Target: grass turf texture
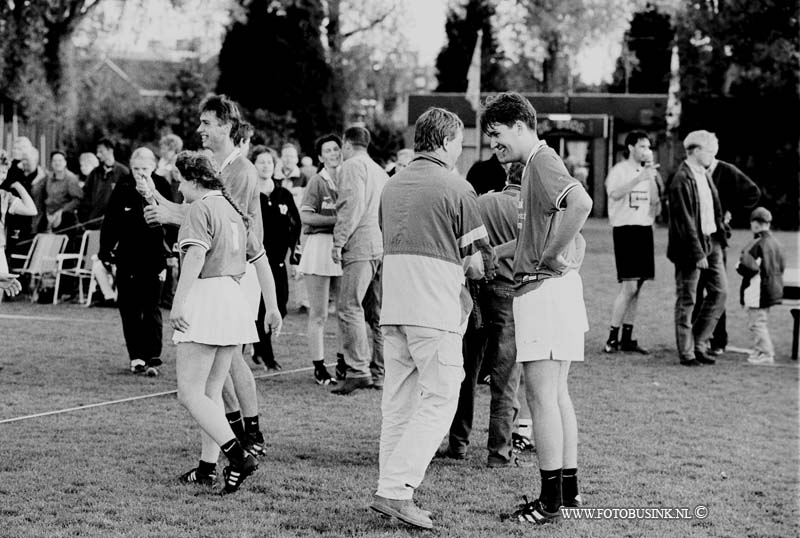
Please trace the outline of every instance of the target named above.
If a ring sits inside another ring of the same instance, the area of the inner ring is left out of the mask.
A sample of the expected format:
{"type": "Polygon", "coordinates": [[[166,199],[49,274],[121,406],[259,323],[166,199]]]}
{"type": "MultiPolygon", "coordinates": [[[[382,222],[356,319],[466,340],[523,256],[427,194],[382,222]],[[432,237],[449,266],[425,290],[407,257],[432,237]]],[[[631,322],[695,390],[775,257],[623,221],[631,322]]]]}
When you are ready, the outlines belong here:
{"type": "MultiPolygon", "coordinates": [[[[672,312],[674,301],[673,267],[665,258],[666,230],[656,229],[657,279],[645,285],[634,336],[655,352],[648,357],[602,354],[611,304],[617,290],[610,231],[605,222],[591,221],[584,231],[589,248],[582,273],[591,328],[586,339],[586,362],[572,367],[570,385],[580,427],[580,484],[588,507],[709,507],[708,519],[648,521],[572,521],[537,529],[498,519],[517,505],[523,492],[534,497],[540,485],[535,469],[487,469],[485,448],[488,417],[488,390],[479,389],[473,437],[466,462],[433,462],[415,498],[435,515],[433,535],[468,537],[501,536],[718,536],[798,536],[798,365],[789,359],[791,324],[787,306],[772,309],[769,326],[778,352],[777,366],[747,366],[744,354],[727,353],[715,366],[689,369],[678,365],[674,347],[672,312]]],[[[419,533],[367,510],[376,485],[381,392],[361,391],[350,397],[333,396],[313,382],[311,370],[258,380],[262,426],[267,438],[268,455],[240,492],[224,498],[177,484],[174,478],[197,463],[198,429],[172,395],[0,425],[0,537],[349,536],[405,536],[419,533]]],[[[0,354],[0,419],[175,389],[173,349],[167,342],[161,377],[151,378],[130,375],[116,309],[37,305],[18,300],[0,305],[3,345],[0,354]],[[56,317],[60,320],[24,319],[20,316],[56,317]]],[[[729,271],[728,327],[732,346],[750,347],[744,312],[737,304],[738,279],[732,267],[749,234],[741,230],[731,239],[729,271]]],[[[285,371],[305,366],[304,315],[290,314],[276,352],[285,371]]],[[[791,265],[797,265],[797,234],[777,233],[791,265]]],[[[333,338],[327,340],[329,362],[333,362],[333,338]]]]}

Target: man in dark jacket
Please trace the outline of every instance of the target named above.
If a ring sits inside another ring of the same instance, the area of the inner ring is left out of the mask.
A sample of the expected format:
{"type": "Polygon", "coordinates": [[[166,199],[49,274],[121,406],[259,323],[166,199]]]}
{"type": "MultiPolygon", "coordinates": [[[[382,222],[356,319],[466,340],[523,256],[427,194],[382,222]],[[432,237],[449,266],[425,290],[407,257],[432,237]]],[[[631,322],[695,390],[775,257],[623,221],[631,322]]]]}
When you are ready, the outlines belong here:
{"type": "Polygon", "coordinates": [[[101,219],[105,214],[113,191],[117,183],[130,175],[130,170],[124,165],[116,161],[114,153],[114,143],[110,140],[105,138],[98,141],[96,151],[100,164],[90,173],[84,186],[84,194],[79,211],[81,222],[86,223],[86,229],[98,229],[102,226],[101,219]]]}
{"type": "Polygon", "coordinates": [[[698,366],[702,364],[714,364],[715,360],[708,354],[710,337],[724,308],[727,292],[727,279],[723,263],[723,250],[727,244],[720,205],[716,187],[707,175],[707,169],[713,159],[715,138],[709,131],[695,131],[688,134],[683,144],[687,154],[686,160],[681,164],[670,185],[668,192],[670,215],[667,257],[675,264],[676,286],[675,322],[676,340],[680,363],[687,366],[698,366]],[[703,298],[698,318],[692,323],[692,311],[697,300],[697,285],[700,278],[706,281],[706,294],[703,298]]]}
{"type": "Polygon", "coordinates": [[[156,167],[155,155],[148,148],[139,148],[133,154],[131,160],[132,173],[118,182],[110,196],[101,230],[99,258],[104,264],[116,263],[117,298],[126,345],[129,355],[131,372],[156,376],[161,363],[162,337],[162,316],[159,306],[161,290],[166,274],[166,259],[170,251],[169,246],[175,237],[168,237],[161,225],[151,226],[144,220],[143,209],[148,202],[136,189],[137,178],[152,177],[155,187],[164,198],[171,199],[171,189],[167,180],[152,173],[156,167]]]}
{"type": "MultiPolygon", "coordinates": [[[[717,189],[727,238],[729,237],[730,223],[745,220],[741,217],[748,215],[758,202],[761,194],[757,185],[747,175],[734,165],[720,160],[715,159],[719,146],[715,136],[711,151],[715,155],[708,169],[714,184],[717,189]]],[[[724,309],[710,339],[710,348],[709,353],[713,356],[722,355],[728,343],[728,336],[726,328],[726,313],[724,309]]],[[[698,284],[697,296],[702,297],[705,292],[706,284],[702,277],[698,284]]],[[[696,319],[699,314],[699,304],[696,305],[691,318],[696,319]]],[[[727,265],[727,258],[725,249],[723,249],[723,266],[727,265]]]]}

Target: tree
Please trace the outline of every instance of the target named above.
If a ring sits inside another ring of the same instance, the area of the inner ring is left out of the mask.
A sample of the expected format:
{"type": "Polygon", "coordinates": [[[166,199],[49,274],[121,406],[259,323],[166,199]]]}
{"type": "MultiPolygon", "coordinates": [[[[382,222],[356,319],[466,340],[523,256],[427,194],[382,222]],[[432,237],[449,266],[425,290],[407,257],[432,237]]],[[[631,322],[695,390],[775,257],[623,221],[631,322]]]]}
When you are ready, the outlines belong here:
{"type": "Polygon", "coordinates": [[[317,135],[341,128],[343,123],[340,95],[335,89],[332,71],[326,57],[322,41],[321,29],[325,14],[320,0],[253,0],[247,3],[242,0],[243,16],[231,24],[224,39],[219,58],[220,75],[216,91],[229,95],[249,111],[265,110],[274,115],[283,116],[291,115],[295,122],[293,132],[281,133],[284,139],[295,139],[309,152],[317,135]],[[253,57],[264,58],[264,62],[256,61],[253,57]]]}
{"type": "Polygon", "coordinates": [[[181,137],[186,147],[197,147],[197,131],[199,105],[210,89],[204,79],[200,62],[196,60],[188,60],[177,74],[175,80],[170,88],[170,92],[166,97],[167,102],[171,105],[172,110],[170,115],[172,132],[181,137]]]}
{"type": "Polygon", "coordinates": [[[668,89],[670,73],[671,46],[674,39],[674,31],[670,15],[659,11],[656,6],[648,4],[644,10],[636,12],[624,37],[622,56],[618,59],[613,81],[609,87],[609,91],[617,93],[667,93],[668,89]]]}
{"type": "Polygon", "coordinates": [[[21,115],[37,120],[51,120],[55,119],[70,129],[78,108],[77,90],[74,82],[73,69],[73,49],[70,40],[78,24],[101,0],[50,0],[46,1],[0,2],[0,69],[5,96],[16,104],[21,115]]]}
{"type": "Polygon", "coordinates": [[[751,2],[744,0],[713,1],[709,0],[690,0],[677,20],[677,40],[680,56],[681,97],[684,111],[681,123],[683,134],[690,130],[703,128],[714,131],[720,136],[720,158],[732,161],[748,172],[762,189],[762,203],[773,211],[776,227],[797,229],[800,168],[800,124],[791,118],[800,117],[800,96],[798,92],[800,81],[800,8],[797,3],[774,0],[751,2]]]}
{"type": "Polygon", "coordinates": [[[465,5],[451,8],[447,16],[446,26],[447,42],[438,56],[436,62],[438,85],[436,92],[464,92],[467,88],[467,76],[477,39],[478,31],[483,29],[483,37],[481,49],[481,91],[504,91],[507,87],[503,65],[503,54],[496,39],[492,20],[495,14],[495,8],[492,0],[468,0],[465,5]]]}

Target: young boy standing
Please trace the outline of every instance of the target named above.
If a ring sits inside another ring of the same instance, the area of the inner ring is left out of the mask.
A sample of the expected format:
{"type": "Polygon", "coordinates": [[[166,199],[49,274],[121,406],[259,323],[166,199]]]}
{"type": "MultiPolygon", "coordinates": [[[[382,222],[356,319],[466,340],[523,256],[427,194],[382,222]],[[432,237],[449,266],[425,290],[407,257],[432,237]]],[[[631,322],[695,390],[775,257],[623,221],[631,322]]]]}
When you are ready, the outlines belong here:
{"type": "Polygon", "coordinates": [[[740,290],[740,303],[748,309],[748,325],[753,338],[754,349],[747,362],[758,365],[774,363],[774,350],[768,330],[768,315],[770,307],[781,303],[783,295],[783,274],[785,263],[779,244],[770,232],[772,216],[766,208],[758,207],[750,215],[750,226],[755,238],[743,249],[736,270],[743,278],[740,290]]]}

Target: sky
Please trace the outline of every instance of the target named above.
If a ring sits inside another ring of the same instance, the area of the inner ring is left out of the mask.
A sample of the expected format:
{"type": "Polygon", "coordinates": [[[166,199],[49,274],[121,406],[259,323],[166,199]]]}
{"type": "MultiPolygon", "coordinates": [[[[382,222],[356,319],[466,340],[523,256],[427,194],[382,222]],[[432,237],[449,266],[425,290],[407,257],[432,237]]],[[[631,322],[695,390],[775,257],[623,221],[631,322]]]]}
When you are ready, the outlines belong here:
{"type": "MultiPolygon", "coordinates": [[[[195,8],[177,15],[166,0],[140,0],[136,2],[125,2],[125,11],[120,10],[121,0],[109,0],[101,5],[107,24],[118,23],[104,48],[120,51],[145,50],[150,40],[183,39],[197,35],[206,36],[205,43],[209,48],[208,54],[216,53],[220,45],[223,31],[228,19],[223,0],[188,0],[184,4],[196,3],[195,8]],[[175,23],[180,17],[180,24],[175,23]]],[[[405,32],[412,47],[417,50],[421,64],[434,66],[435,60],[445,41],[445,23],[448,0],[402,0],[406,23],[400,30],[405,32]]],[[[581,79],[588,84],[596,84],[609,79],[620,51],[620,36],[609,36],[607,40],[583,51],[576,59],[581,79]]]]}

